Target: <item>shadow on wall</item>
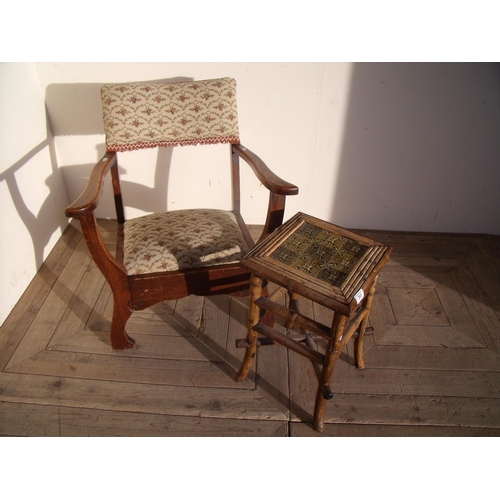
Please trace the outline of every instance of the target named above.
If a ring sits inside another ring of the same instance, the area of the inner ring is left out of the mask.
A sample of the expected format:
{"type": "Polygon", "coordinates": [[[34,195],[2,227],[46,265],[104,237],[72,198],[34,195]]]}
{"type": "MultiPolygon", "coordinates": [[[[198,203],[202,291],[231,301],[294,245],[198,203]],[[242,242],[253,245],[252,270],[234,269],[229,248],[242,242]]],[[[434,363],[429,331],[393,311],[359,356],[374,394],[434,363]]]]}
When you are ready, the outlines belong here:
{"type": "MultiPolygon", "coordinates": [[[[57,136],[70,135],[82,136],[104,134],[100,94],[101,84],[81,84],[67,85],[51,84],[47,89],[46,97],[47,129],[46,139],[39,144],[11,166],[0,174],[0,182],[6,182],[15,207],[30,235],[32,241],[37,269],[42,265],[44,258],[44,250],[51,237],[57,230],[64,231],[65,227],[57,223],[55,218],[51,215],[56,205],[53,198],[58,186],[57,157],[53,138],[57,136]],[[50,192],[36,215],[32,212],[24,199],[16,179],[16,173],[21,171],[27,163],[47,147],[49,151],[52,174],[44,181],[50,192]],[[51,222],[54,227],[46,227],[51,222]]],[[[142,210],[153,211],[153,192],[159,189],[166,193],[169,166],[172,154],[171,147],[158,151],[154,188],[124,181],[122,187],[124,193],[128,191],[133,194],[127,201],[134,206],[134,200],[142,210]]],[[[61,167],[64,175],[64,170],[71,169],[72,175],[81,179],[81,193],[88,179],[94,163],[61,167]]],[[[148,83],[165,83],[177,81],[191,81],[191,78],[180,77],[172,79],[156,81],[148,83]]],[[[96,145],[96,163],[105,151],[105,144],[96,145]]],[[[112,200],[110,189],[108,189],[107,197],[112,200]]],[[[65,220],[61,216],[60,221],[65,220]]]]}
{"type": "MultiPolygon", "coordinates": [[[[46,91],[46,103],[53,132],[55,137],[68,136],[81,136],[104,135],[104,131],[100,90],[103,83],[79,83],[75,84],[50,84],[46,91]]],[[[153,187],[121,179],[122,192],[128,207],[140,209],[145,212],[154,212],[166,209],[167,204],[166,195],[168,191],[168,180],[173,148],[159,148],[157,154],[153,187]],[[157,205],[160,199],[163,206],[157,205]]],[[[70,185],[72,190],[68,194],[72,203],[83,190],[92,169],[97,161],[104,155],[107,147],[103,142],[94,146],[96,151],[94,163],[60,165],[68,190],[70,185]]],[[[107,184],[100,205],[103,213],[113,213],[113,198],[111,190],[111,184],[108,175],[107,184]]],[[[182,77],[176,77],[168,79],[148,80],[147,83],[171,83],[192,81],[194,78],[182,77]]],[[[120,167],[120,176],[126,174],[126,169],[120,167]]]]}
{"type": "Polygon", "coordinates": [[[64,232],[65,226],[56,222],[63,220],[61,217],[57,218],[52,216],[53,208],[58,205],[53,198],[59,184],[58,180],[56,156],[48,119],[46,118],[47,130],[46,139],[40,143],[10,167],[0,174],[0,182],[6,182],[14,205],[24,225],[28,231],[32,240],[36,266],[38,270],[44,261],[44,250],[53,234],[58,230],[64,232]],[[50,159],[52,173],[46,178],[45,183],[49,189],[50,193],[44,201],[36,215],[29,209],[24,199],[16,179],[16,173],[20,172],[27,163],[46,148],[48,148],[50,159]],[[49,228],[48,224],[53,224],[49,228]]]}
{"type": "MultiPolygon", "coordinates": [[[[123,197],[126,202],[126,208],[132,208],[151,213],[166,210],[167,206],[168,181],[170,168],[173,152],[173,148],[159,148],[157,152],[154,178],[154,182],[152,187],[126,180],[122,177],[127,173],[127,169],[119,166],[120,181],[123,197]]],[[[96,157],[96,162],[77,165],[60,166],[67,186],[71,183],[71,190],[68,194],[70,203],[74,202],[83,191],[87,183],[90,174],[95,164],[106,153],[106,144],[95,145],[96,157]]],[[[110,176],[109,174],[106,179],[96,216],[99,217],[99,210],[103,213],[114,213],[114,202],[110,176]]]]}
{"type": "MultiPolygon", "coordinates": [[[[104,134],[102,109],[100,91],[103,83],[53,84],[48,85],[46,91],[46,105],[51,126],[54,136],[83,135],[91,135],[104,134]]],[[[150,80],[144,83],[156,84],[173,83],[193,81],[191,77],[175,77],[170,79],[150,80]]],[[[132,83],[142,83],[138,81],[132,83]]]]}
{"type": "Polygon", "coordinates": [[[353,68],[339,173],[334,188],[335,192],[331,221],[352,228],[412,231],[461,232],[500,234],[500,170],[497,165],[500,154],[500,64],[479,63],[355,63],[353,68]]]}

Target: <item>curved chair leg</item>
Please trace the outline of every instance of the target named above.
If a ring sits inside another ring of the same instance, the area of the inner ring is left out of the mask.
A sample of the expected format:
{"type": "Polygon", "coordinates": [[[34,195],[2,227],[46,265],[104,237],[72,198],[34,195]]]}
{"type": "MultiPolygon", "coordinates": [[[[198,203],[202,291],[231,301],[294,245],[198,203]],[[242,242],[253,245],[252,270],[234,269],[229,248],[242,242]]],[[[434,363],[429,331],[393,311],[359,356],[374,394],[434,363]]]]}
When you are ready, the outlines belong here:
{"type": "Polygon", "coordinates": [[[235,379],[238,382],[245,380],[250,370],[254,358],[255,358],[257,347],[257,340],[258,334],[252,328],[259,322],[260,308],[254,303],[261,296],[262,288],[262,280],[258,277],[252,274],[250,282],[250,293],[248,319],[248,328],[247,339],[248,345],[246,349],[244,359],[235,379]]]}
{"type": "Polygon", "coordinates": [[[126,324],[133,311],[128,306],[128,301],[125,299],[121,299],[115,296],[114,299],[115,300],[114,305],[110,337],[113,350],[124,350],[134,348],[136,344],[133,339],[128,336],[125,330],[126,324]]]}

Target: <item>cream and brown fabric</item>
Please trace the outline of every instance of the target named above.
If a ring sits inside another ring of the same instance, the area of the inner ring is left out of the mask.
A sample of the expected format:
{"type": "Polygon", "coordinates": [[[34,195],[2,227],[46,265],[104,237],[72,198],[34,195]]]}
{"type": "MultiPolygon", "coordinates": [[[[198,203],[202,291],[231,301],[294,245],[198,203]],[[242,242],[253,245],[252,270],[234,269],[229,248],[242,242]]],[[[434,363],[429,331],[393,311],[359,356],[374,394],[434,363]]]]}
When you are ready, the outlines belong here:
{"type": "Polygon", "coordinates": [[[236,81],[230,77],[210,80],[164,84],[142,83],[108,84],[101,87],[101,92],[106,143],[108,151],[123,151],[162,146],[170,146],[227,143],[239,143],[236,97],[236,81]]]}
{"type": "Polygon", "coordinates": [[[204,266],[226,264],[238,262],[249,250],[233,212],[213,209],[189,209],[149,215],[126,221],[124,228],[124,265],[129,275],[145,274],[194,268],[204,266]]]}

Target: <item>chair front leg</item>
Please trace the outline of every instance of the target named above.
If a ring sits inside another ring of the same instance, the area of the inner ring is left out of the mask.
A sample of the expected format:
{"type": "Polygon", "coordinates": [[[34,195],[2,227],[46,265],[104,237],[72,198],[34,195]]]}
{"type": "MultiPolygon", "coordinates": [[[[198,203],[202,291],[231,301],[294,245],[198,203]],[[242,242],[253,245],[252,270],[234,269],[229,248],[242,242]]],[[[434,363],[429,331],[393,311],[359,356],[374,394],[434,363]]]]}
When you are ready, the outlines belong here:
{"type": "Polygon", "coordinates": [[[127,334],[125,330],[126,323],[132,313],[131,302],[131,297],[127,273],[123,265],[118,262],[108,251],[101,240],[94,215],[92,213],[80,217],[80,221],[85,239],[90,252],[94,261],[105,277],[112,291],[114,300],[114,306],[110,339],[112,348],[116,350],[120,350],[129,349],[135,347],[135,343],[127,334]]]}
{"type": "Polygon", "coordinates": [[[112,321],[110,339],[113,350],[123,350],[130,349],[135,347],[135,343],[133,339],[129,337],[125,330],[125,326],[133,311],[130,307],[130,294],[125,294],[117,292],[118,293],[113,293],[114,300],[114,304],[112,321]]]}

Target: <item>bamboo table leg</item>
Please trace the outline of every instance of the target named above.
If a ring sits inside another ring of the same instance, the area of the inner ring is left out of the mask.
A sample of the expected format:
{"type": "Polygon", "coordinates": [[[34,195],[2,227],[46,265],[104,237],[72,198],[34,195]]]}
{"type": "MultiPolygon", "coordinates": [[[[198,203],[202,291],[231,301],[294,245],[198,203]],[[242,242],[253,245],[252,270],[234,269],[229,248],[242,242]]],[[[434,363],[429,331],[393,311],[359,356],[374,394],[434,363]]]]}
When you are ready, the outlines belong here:
{"type": "Polygon", "coordinates": [[[364,340],[365,331],[366,329],[375,291],[377,279],[376,278],[365,301],[364,307],[368,310],[362,321],[359,328],[358,332],[358,336],[355,342],[355,353],[356,365],[358,369],[364,369],[365,365],[363,352],[364,340]]]}
{"type": "Polygon", "coordinates": [[[246,349],[244,359],[235,379],[238,382],[245,380],[250,370],[254,358],[255,358],[257,347],[257,341],[258,333],[252,329],[259,322],[260,308],[255,304],[256,300],[260,298],[262,291],[262,279],[252,273],[250,281],[250,289],[247,339],[248,345],[246,349]]]}
{"type": "MultiPolygon", "coordinates": [[[[317,374],[319,383],[316,395],[313,426],[319,432],[324,431],[324,416],[326,408],[326,401],[333,397],[330,387],[336,362],[344,348],[354,334],[358,332],[355,349],[356,364],[359,369],[364,369],[363,350],[363,341],[375,290],[375,282],[359,310],[349,317],[336,311],[329,331],[325,328],[323,335],[329,337],[325,355],[312,356],[312,351],[316,346],[309,345],[307,341],[310,334],[304,329],[306,343],[310,349],[303,347],[299,348],[302,344],[290,337],[283,338],[276,332],[262,325],[261,310],[263,304],[261,299],[263,288],[263,279],[252,273],[250,283],[250,290],[247,337],[244,343],[246,350],[243,362],[235,378],[239,382],[244,381],[250,371],[258,345],[271,344],[277,342],[309,358],[312,362],[317,374]],[[271,338],[269,342],[259,342],[257,330],[271,338]]],[[[299,300],[298,294],[290,292],[289,312],[287,328],[293,328],[294,321],[305,320],[300,313],[299,300]]],[[[262,310],[268,310],[264,306],[262,310]]]]}
{"type": "Polygon", "coordinates": [[[346,323],[347,317],[336,312],[332,324],[332,338],[328,343],[325,358],[325,363],[322,372],[317,392],[314,413],[314,427],[318,432],[322,432],[324,428],[324,416],[327,399],[331,399],[332,395],[329,389],[336,361],[341,353],[342,347],[341,342],[346,323]]]}

